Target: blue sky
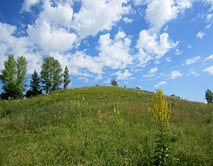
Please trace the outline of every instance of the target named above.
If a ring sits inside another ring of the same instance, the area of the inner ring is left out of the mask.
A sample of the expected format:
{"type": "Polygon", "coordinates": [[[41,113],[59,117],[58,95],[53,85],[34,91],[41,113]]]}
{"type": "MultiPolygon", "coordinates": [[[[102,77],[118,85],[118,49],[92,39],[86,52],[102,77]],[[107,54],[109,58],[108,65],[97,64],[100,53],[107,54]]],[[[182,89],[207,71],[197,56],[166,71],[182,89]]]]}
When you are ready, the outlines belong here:
{"type": "Polygon", "coordinates": [[[13,54],[16,58],[24,55],[28,62],[28,75],[30,76],[34,70],[40,72],[41,68],[42,59],[47,56],[52,56],[60,62],[63,68],[67,65],[69,69],[72,82],[69,87],[87,86],[99,84],[100,85],[110,85],[110,79],[116,79],[119,85],[131,88],[139,87],[144,90],[153,91],[160,88],[164,91],[166,95],[176,94],[182,98],[194,101],[205,101],[205,91],[209,89],[213,90],[213,0],[100,0],[21,0],[17,1],[11,0],[0,0],[0,71],[4,68],[3,64],[9,54],[13,54]]]}

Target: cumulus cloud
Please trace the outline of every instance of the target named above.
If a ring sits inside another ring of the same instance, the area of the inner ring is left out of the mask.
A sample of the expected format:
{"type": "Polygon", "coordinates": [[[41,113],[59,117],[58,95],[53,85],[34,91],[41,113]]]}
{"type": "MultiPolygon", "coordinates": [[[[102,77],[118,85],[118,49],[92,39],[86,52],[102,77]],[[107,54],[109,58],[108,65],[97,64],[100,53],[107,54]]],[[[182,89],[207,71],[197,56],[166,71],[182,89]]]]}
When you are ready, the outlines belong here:
{"type": "Polygon", "coordinates": [[[213,60],[213,55],[210,55],[210,56],[204,59],[203,62],[205,62],[209,60],[213,60]]]}
{"type": "Polygon", "coordinates": [[[110,0],[112,1],[104,0],[82,0],[82,4],[81,8],[79,12],[74,14],[73,28],[77,31],[78,35],[82,38],[84,38],[88,36],[94,36],[99,32],[103,31],[104,30],[111,30],[112,26],[121,19],[122,19],[122,15],[126,14],[130,11],[130,6],[127,6],[127,4],[128,0],[110,0]]]}
{"type": "Polygon", "coordinates": [[[46,1],[43,11],[40,13],[34,25],[29,25],[27,30],[30,39],[36,46],[37,44],[44,53],[55,52],[65,51],[71,49],[72,49],[73,45],[77,38],[75,34],[70,32],[72,16],[73,16],[73,11],[70,5],[68,4],[63,5],[59,4],[56,7],[52,6],[50,2],[46,1]]]}
{"type": "Polygon", "coordinates": [[[209,21],[213,20],[213,14],[208,14],[207,17],[207,21],[209,21]]]}
{"type": "Polygon", "coordinates": [[[34,49],[27,37],[17,37],[15,36],[16,30],[17,29],[16,26],[13,26],[6,24],[0,22],[0,69],[1,69],[5,68],[3,64],[9,54],[13,54],[15,57],[16,58],[19,56],[24,56],[28,62],[28,72],[29,74],[33,73],[34,68],[35,69],[38,71],[41,69],[38,67],[41,61],[41,56],[38,54],[34,52],[34,49]]]}
{"type": "Polygon", "coordinates": [[[213,66],[211,66],[205,69],[204,70],[204,71],[210,73],[208,74],[213,75],[213,66]]]}
{"type": "Polygon", "coordinates": [[[205,33],[200,31],[199,31],[196,36],[197,38],[202,39],[203,37],[204,35],[205,37],[205,33]]]}
{"type": "Polygon", "coordinates": [[[115,37],[115,39],[110,39],[110,34],[108,33],[104,35],[101,35],[99,39],[99,55],[96,59],[99,63],[103,65],[103,66],[110,67],[113,69],[123,69],[127,67],[127,65],[132,64],[133,62],[133,58],[130,54],[130,46],[131,40],[127,37],[125,37],[125,33],[123,32],[118,32],[118,33],[115,37]]]}
{"type": "Polygon", "coordinates": [[[158,88],[162,85],[167,85],[167,82],[166,81],[162,81],[160,82],[153,87],[158,88]]]}
{"type": "Polygon", "coordinates": [[[24,2],[23,2],[21,11],[24,12],[22,11],[30,12],[31,11],[31,7],[41,2],[41,0],[24,0],[24,2]]]}
{"type": "Polygon", "coordinates": [[[133,21],[134,20],[127,17],[124,17],[122,20],[126,23],[132,23],[133,21]]]}
{"type": "Polygon", "coordinates": [[[200,57],[201,56],[197,56],[193,58],[191,58],[186,60],[186,65],[189,65],[194,63],[198,61],[199,61],[200,57]]]}
{"type": "Polygon", "coordinates": [[[156,67],[152,68],[151,68],[149,72],[150,73],[154,73],[158,71],[158,68],[156,67]]]}
{"type": "Polygon", "coordinates": [[[172,71],[170,79],[177,79],[175,78],[180,77],[184,75],[180,72],[175,70],[173,71],[172,71]]]}
{"type": "Polygon", "coordinates": [[[148,31],[146,30],[142,30],[139,35],[139,39],[138,39],[136,48],[138,48],[139,52],[138,58],[139,58],[142,64],[146,63],[150,60],[154,58],[158,59],[165,55],[170,49],[175,48],[178,44],[178,42],[174,42],[170,40],[169,41],[169,36],[167,33],[163,33],[159,36],[158,37],[156,33],[152,34],[148,31]]]}
{"type": "MultiPolygon", "coordinates": [[[[146,3],[147,3],[146,16],[145,15],[146,20],[150,23],[151,27],[151,30],[155,32],[160,30],[162,26],[166,24],[168,22],[176,18],[178,14],[182,12],[186,9],[191,7],[191,5],[192,5],[190,0],[147,0],[146,3]]],[[[140,4],[141,1],[136,1],[136,4],[140,4]]]]}
{"type": "Polygon", "coordinates": [[[129,73],[130,72],[126,69],[123,73],[120,71],[117,72],[112,74],[113,75],[117,75],[117,80],[127,80],[128,78],[129,77],[133,74],[129,73]]]}

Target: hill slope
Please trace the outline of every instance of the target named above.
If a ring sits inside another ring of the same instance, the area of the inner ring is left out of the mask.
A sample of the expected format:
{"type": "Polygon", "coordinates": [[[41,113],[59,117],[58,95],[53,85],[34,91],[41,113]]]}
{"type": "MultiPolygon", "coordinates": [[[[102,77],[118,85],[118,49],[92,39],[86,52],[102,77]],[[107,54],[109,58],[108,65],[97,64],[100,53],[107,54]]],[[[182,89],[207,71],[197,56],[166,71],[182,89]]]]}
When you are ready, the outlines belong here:
{"type": "MultiPolygon", "coordinates": [[[[108,87],[99,86],[95,87],[76,88],[64,91],[59,91],[46,95],[42,95],[31,99],[11,101],[0,101],[0,166],[9,165],[13,166],[22,165],[147,165],[149,158],[149,153],[152,149],[156,130],[153,125],[151,109],[151,101],[153,93],[144,91],[115,87],[108,87]]],[[[171,141],[183,165],[197,165],[206,163],[206,165],[213,165],[213,106],[199,103],[166,97],[172,110],[170,129],[171,131],[171,141]]]]}

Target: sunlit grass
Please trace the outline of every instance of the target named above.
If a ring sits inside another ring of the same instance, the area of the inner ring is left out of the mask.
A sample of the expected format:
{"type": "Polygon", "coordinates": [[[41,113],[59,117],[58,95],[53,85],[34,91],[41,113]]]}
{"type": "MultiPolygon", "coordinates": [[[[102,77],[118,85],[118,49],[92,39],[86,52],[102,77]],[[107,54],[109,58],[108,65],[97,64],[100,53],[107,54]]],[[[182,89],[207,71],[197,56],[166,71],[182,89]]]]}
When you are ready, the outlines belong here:
{"type": "MultiPolygon", "coordinates": [[[[0,165],[69,165],[148,165],[149,153],[153,146],[153,140],[156,130],[153,124],[151,108],[153,93],[144,91],[115,87],[108,87],[99,86],[95,87],[76,88],[64,91],[58,91],[50,94],[24,100],[8,101],[0,101],[0,165]]],[[[181,160],[182,165],[213,165],[213,106],[201,103],[191,102],[183,100],[166,97],[171,111],[170,127],[171,135],[171,140],[177,154],[181,160]]]]}

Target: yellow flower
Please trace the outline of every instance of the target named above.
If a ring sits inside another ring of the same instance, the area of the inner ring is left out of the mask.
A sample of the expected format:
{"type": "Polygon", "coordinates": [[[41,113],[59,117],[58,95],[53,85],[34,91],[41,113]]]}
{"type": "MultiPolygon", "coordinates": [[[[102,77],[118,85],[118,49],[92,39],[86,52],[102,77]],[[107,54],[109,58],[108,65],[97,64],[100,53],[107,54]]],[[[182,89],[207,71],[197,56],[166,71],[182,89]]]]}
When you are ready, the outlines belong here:
{"type": "Polygon", "coordinates": [[[153,115],[153,119],[156,123],[160,122],[161,123],[165,122],[167,125],[169,129],[170,112],[171,112],[169,108],[168,110],[168,104],[166,100],[166,96],[165,98],[164,94],[162,90],[157,90],[156,94],[153,96],[152,101],[153,107],[152,111],[153,115]]]}

